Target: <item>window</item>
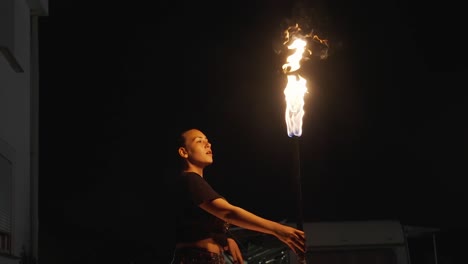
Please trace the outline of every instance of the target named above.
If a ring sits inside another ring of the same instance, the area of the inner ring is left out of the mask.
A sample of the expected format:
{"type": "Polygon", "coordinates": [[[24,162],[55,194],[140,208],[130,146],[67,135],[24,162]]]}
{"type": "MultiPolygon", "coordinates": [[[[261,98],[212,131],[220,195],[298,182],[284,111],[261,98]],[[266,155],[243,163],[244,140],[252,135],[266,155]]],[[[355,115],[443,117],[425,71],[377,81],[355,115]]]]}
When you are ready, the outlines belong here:
{"type": "Polygon", "coordinates": [[[12,163],[4,156],[0,152],[0,254],[11,254],[11,235],[12,201],[12,163]]]}

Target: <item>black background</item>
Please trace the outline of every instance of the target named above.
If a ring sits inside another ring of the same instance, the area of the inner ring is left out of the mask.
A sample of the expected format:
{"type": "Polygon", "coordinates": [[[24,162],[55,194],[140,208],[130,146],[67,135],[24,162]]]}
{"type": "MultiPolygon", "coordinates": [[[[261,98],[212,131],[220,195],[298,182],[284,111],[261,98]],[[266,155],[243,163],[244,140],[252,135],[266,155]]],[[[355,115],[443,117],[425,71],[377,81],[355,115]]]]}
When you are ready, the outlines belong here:
{"type": "MultiPolygon", "coordinates": [[[[281,23],[295,16],[294,1],[238,1],[226,3],[137,2],[97,4],[69,1],[50,1],[50,14],[40,18],[40,256],[43,263],[168,263],[172,251],[171,214],[173,198],[167,186],[174,167],[175,150],[172,143],[181,130],[188,127],[197,127],[207,135],[213,144],[215,164],[205,170],[208,180],[233,203],[272,220],[295,220],[297,202],[294,190],[294,139],[287,136],[284,118],[284,76],[281,71],[282,57],[273,50],[280,37],[281,23]]],[[[306,97],[303,133],[299,140],[304,221],[336,221],[393,219],[403,224],[440,228],[447,238],[446,255],[459,256],[458,239],[466,235],[466,188],[464,184],[468,154],[466,111],[466,48],[464,15],[461,7],[449,1],[437,3],[393,1],[371,2],[335,1],[306,1],[302,8],[313,19],[315,30],[330,42],[330,56],[323,61],[315,57],[303,64],[303,73],[309,81],[309,92],[306,97]]]]}

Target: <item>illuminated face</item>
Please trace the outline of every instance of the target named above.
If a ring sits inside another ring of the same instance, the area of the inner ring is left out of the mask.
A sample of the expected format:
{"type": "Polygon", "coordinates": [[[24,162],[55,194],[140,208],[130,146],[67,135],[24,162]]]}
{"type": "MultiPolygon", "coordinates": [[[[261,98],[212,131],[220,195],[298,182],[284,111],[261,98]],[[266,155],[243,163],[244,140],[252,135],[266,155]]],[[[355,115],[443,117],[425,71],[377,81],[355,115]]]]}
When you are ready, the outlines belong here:
{"type": "Polygon", "coordinates": [[[200,131],[196,129],[192,129],[183,133],[185,140],[185,147],[179,147],[179,155],[185,159],[188,163],[189,167],[194,166],[199,168],[203,168],[213,163],[213,156],[211,148],[211,144],[208,140],[206,136],[200,131]]]}

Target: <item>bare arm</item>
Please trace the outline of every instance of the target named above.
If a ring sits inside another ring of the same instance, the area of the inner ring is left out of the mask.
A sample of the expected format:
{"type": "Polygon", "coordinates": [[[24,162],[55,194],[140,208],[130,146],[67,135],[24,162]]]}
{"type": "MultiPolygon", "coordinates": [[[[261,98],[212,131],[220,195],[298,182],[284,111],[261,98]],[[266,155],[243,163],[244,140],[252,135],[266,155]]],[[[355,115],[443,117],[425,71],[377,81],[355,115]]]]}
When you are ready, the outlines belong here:
{"type": "Polygon", "coordinates": [[[273,235],[290,247],[295,253],[301,252],[305,252],[305,236],[304,231],[260,217],[237,206],[233,205],[223,199],[219,198],[209,202],[204,202],[199,206],[206,211],[227,222],[240,227],[259,232],[273,235]]]}

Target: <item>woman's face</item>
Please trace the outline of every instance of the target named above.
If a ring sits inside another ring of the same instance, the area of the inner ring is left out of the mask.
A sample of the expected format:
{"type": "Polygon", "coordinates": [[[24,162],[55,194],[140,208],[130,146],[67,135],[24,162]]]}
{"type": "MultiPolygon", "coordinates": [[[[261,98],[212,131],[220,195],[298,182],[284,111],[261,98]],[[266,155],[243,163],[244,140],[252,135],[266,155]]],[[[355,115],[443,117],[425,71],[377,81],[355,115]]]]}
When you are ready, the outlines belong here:
{"type": "Polygon", "coordinates": [[[179,148],[179,154],[191,164],[203,168],[213,163],[213,154],[211,149],[211,145],[206,136],[200,131],[196,129],[192,129],[183,133],[185,140],[185,147],[179,148]]]}

